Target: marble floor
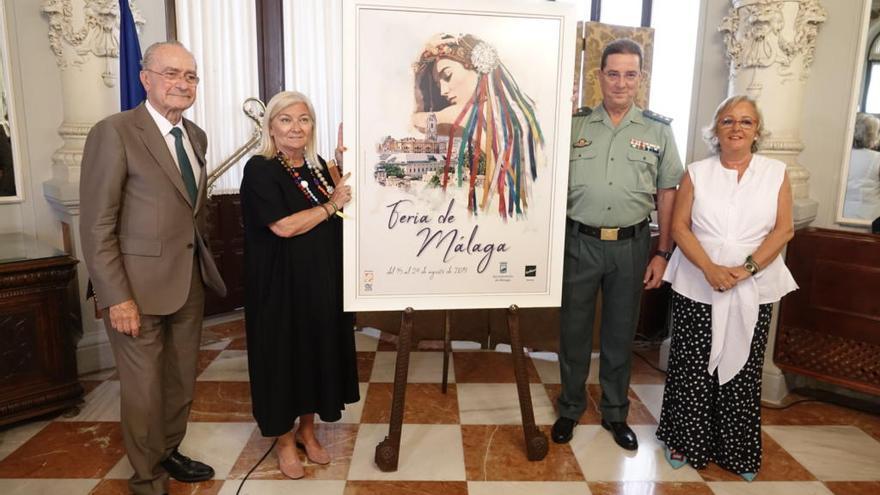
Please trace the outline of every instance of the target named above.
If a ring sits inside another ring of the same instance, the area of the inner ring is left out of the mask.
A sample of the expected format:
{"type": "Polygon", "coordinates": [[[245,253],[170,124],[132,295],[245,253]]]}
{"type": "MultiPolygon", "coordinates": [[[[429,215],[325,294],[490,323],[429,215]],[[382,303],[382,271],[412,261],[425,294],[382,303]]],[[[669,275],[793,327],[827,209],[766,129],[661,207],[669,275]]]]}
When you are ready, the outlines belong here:
{"type": "MultiPolygon", "coordinates": [[[[593,365],[588,387],[591,403],[569,445],[551,444],[546,460],[530,463],[525,456],[510,355],[503,352],[476,351],[461,345],[452,355],[448,393],[440,393],[442,354],[425,349],[411,356],[399,470],[383,474],[373,463],[375,445],[387,434],[396,348],[373,329],[357,333],[361,402],[347,408],[341,422],[319,425],[318,435],[333,457],[331,465],[306,465],[306,478],[296,481],[282,477],[273,452],[257,467],[242,489],[241,494],[382,495],[414,494],[485,495],[663,494],[726,495],[880,495],[880,417],[818,402],[808,402],[783,410],[763,409],[763,467],[755,481],[749,484],[713,465],[699,472],[688,466],[675,471],[665,462],[660,445],[654,437],[665,376],[634,357],[629,420],[641,442],[637,453],[619,449],[601,427],[595,406],[600,393],[593,365]]],[[[119,383],[113,370],[81,377],[87,394],[80,411],[0,430],[0,495],[124,494],[131,469],[124,454],[119,421],[119,383]]],[[[260,435],[251,417],[245,343],[241,321],[230,321],[205,328],[195,400],[182,452],[214,466],[216,479],[198,484],[171,483],[171,494],[235,494],[243,478],[272,443],[260,435]]],[[[554,401],[560,390],[558,368],[554,354],[539,353],[529,356],[528,371],[536,421],[547,435],[555,418],[554,401]]]]}

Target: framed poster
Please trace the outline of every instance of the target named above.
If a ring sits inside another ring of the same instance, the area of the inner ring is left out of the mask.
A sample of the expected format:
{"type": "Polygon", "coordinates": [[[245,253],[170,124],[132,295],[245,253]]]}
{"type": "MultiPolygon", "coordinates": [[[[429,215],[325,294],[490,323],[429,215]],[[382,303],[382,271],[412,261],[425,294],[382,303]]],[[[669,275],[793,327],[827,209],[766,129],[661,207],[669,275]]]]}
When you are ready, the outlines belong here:
{"type": "Polygon", "coordinates": [[[344,275],[345,309],[351,311],[446,309],[559,306],[560,302],[571,118],[571,90],[577,29],[573,5],[552,2],[383,0],[346,0],[343,9],[343,109],[346,132],[345,168],[354,192],[344,224],[344,275]]]}

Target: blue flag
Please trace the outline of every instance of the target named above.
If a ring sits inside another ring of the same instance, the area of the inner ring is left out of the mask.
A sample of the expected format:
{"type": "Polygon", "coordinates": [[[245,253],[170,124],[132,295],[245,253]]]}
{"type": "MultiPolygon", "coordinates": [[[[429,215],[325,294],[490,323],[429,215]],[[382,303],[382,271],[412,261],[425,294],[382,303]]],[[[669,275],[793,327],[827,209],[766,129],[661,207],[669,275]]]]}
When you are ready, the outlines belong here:
{"type": "Polygon", "coordinates": [[[120,55],[119,64],[121,110],[127,110],[135,107],[145,100],[146,94],[139,77],[140,69],[141,53],[135,24],[128,0],[119,0],[120,8],[120,40],[119,51],[120,55]]]}

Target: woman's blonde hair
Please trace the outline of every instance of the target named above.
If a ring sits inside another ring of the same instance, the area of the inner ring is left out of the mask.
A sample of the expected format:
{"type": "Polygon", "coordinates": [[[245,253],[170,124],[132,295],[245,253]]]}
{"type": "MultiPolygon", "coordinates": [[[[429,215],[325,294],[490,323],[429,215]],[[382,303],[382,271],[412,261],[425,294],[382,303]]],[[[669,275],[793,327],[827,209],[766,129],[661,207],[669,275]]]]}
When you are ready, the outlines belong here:
{"type": "Polygon", "coordinates": [[[273,119],[282,111],[292,105],[299,103],[305,104],[313,124],[312,130],[307,142],[304,153],[306,159],[315,167],[323,167],[316,153],[316,134],[314,129],[317,123],[314,108],[309,98],[300,92],[292,91],[284,91],[278,93],[270,99],[263,117],[261,125],[262,133],[260,145],[257,154],[267,158],[273,158],[279,152],[270,133],[270,125],[273,119]]]}
{"type": "Polygon", "coordinates": [[[744,102],[748,102],[753,108],[757,117],[757,125],[755,129],[755,134],[756,138],[751,145],[751,152],[755,153],[758,149],[765,135],[763,116],[755,100],[748,96],[744,95],[735,95],[727,98],[717,107],[712,119],[712,123],[703,129],[703,137],[712,152],[716,154],[720,152],[720,148],[717,133],[717,129],[719,116],[735,105],[744,102]]]}

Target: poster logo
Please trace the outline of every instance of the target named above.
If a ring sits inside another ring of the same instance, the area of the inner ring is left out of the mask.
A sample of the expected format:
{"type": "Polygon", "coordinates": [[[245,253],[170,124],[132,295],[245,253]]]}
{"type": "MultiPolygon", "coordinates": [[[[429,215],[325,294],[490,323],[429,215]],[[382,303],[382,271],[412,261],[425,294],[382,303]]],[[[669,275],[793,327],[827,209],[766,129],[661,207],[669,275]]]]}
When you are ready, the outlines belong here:
{"type": "Polygon", "coordinates": [[[373,271],[364,271],[363,276],[363,288],[366,293],[372,291],[374,278],[374,274],[373,271]]]}
{"type": "Polygon", "coordinates": [[[508,272],[508,266],[507,262],[500,262],[499,271],[500,274],[507,274],[508,272]]]}
{"type": "Polygon", "coordinates": [[[537,272],[536,265],[526,265],[525,268],[525,277],[535,277],[537,272]]]}

